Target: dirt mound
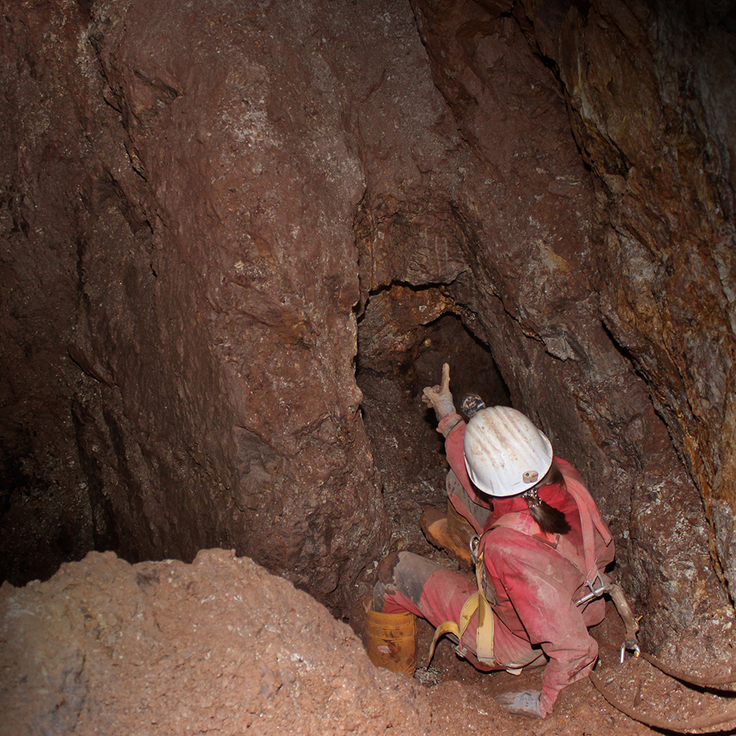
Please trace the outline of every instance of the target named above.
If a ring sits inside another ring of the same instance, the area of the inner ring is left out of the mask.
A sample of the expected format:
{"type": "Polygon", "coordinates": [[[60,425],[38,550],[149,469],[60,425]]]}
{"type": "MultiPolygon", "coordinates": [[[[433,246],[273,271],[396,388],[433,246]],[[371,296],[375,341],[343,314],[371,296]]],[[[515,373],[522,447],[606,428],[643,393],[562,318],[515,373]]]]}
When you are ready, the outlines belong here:
{"type": "Polygon", "coordinates": [[[19,590],[5,583],[0,590],[1,734],[193,734],[197,733],[238,734],[249,731],[261,734],[344,734],[423,733],[430,718],[426,691],[408,678],[374,669],[352,629],[335,619],[314,599],[250,561],[223,550],[201,551],[192,565],[170,560],[131,565],[109,553],[90,553],[83,562],[66,564],[48,583],[33,582],[19,590]]]}

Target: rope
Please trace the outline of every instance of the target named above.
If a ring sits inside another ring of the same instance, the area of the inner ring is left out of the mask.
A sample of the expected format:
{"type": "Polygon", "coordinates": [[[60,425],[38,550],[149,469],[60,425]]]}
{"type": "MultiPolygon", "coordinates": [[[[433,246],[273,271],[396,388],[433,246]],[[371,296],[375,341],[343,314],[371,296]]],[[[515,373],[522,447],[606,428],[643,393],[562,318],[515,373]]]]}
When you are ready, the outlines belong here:
{"type": "Polygon", "coordinates": [[[731,709],[725,713],[705,717],[695,718],[683,721],[673,721],[657,718],[643,714],[639,711],[623,704],[606,689],[597,674],[591,673],[590,678],[596,688],[608,703],[629,717],[650,727],[663,729],[680,733],[686,733],[696,730],[707,729],[733,721],[736,722],[736,709],[731,709]]]}
{"type": "Polygon", "coordinates": [[[699,687],[710,688],[715,688],[729,684],[736,683],[736,675],[732,674],[717,677],[707,678],[694,676],[669,667],[657,658],[644,652],[640,652],[639,656],[647,661],[665,674],[673,678],[699,687]]]}

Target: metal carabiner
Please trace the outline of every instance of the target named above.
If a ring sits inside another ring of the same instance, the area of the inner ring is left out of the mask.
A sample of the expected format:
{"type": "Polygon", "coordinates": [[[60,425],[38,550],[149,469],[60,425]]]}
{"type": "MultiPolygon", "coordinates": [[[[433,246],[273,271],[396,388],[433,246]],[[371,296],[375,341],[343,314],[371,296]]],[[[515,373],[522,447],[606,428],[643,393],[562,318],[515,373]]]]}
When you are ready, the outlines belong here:
{"type": "Polygon", "coordinates": [[[586,580],[586,584],[590,591],[576,602],[577,606],[583,605],[591,600],[601,597],[604,593],[608,592],[610,585],[602,575],[599,570],[596,573],[592,580],[586,580]]]}
{"type": "Polygon", "coordinates": [[[471,555],[473,566],[476,566],[478,561],[478,553],[480,538],[478,535],[473,535],[469,541],[469,547],[471,555]]]}
{"type": "Polygon", "coordinates": [[[625,641],[621,646],[620,655],[620,665],[625,661],[626,651],[628,650],[632,651],[634,657],[639,657],[641,653],[640,645],[636,642],[625,641]]]}

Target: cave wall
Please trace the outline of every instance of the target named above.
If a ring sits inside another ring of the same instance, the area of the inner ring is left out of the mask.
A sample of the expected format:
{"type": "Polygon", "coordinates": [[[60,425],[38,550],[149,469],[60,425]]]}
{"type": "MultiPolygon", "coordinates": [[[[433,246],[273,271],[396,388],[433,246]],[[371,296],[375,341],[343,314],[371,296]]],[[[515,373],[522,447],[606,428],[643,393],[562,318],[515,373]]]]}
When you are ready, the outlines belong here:
{"type": "Polygon", "coordinates": [[[3,98],[9,130],[2,156],[6,248],[2,264],[12,287],[4,311],[4,469],[20,466],[4,490],[6,507],[3,557],[17,577],[51,574],[59,559],[55,529],[79,508],[68,524],[78,544],[66,555],[79,557],[83,547],[112,548],[131,560],[166,557],[191,558],[204,546],[233,546],[339,608],[344,607],[347,586],[379,549],[387,526],[358,408],[360,397],[354,377],[356,330],[352,306],[358,299],[357,257],[352,236],[352,216],[363,190],[358,156],[342,127],[344,92],[319,57],[321,15],[301,15],[212,1],[189,9],[178,3],[95,3],[89,16],[75,2],[4,4],[4,76],[12,93],[3,98]],[[44,488],[53,484],[61,500],[51,509],[44,488]]]}
{"type": "Polygon", "coordinates": [[[736,17],[730,3],[664,2],[630,4],[611,2],[576,4],[524,2],[542,52],[555,60],[569,100],[576,138],[593,173],[596,190],[595,222],[605,247],[598,249],[595,284],[606,324],[646,383],[656,407],[697,484],[708,511],[716,556],[732,591],[736,588],[734,464],[734,267],[733,263],[736,106],[736,17]]]}
{"type": "Polygon", "coordinates": [[[707,617],[718,631],[726,602],[711,567],[709,532],[727,579],[732,580],[730,355],[731,131],[730,33],[725,26],[699,27],[652,5],[640,18],[625,15],[623,3],[397,2],[268,4],[204,0],[191,7],[173,2],[51,2],[3,3],[3,118],[8,121],[1,145],[4,291],[2,317],[3,560],[18,579],[49,575],[58,560],[77,557],[91,547],[113,549],[130,560],[171,556],[191,560],[200,547],[233,546],[344,612],[389,535],[379,485],[359,412],[361,397],[354,378],[359,316],[363,354],[377,371],[395,371],[397,348],[413,329],[452,312],[490,349],[515,405],[532,416],[585,476],[617,538],[620,574],[648,616],[647,636],[659,642],[707,617]]]}
{"type": "MultiPolygon", "coordinates": [[[[376,165],[366,162],[367,189],[355,224],[361,250],[361,281],[364,291],[375,295],[365,311],[372,324],[375,298],[384,312],[384,286],[394,280],[420,288],[426,316],[449,309],[461,314],[467,326],[490,347],[516,406],[528,413],[547,431],[559,455],[573,461],[587,480],[617,538],[619,575],[642,609],[649,612],[644,625],[646,643],[670,642],[699,621],[713,638],[729,623],[731,611],[716,579],[708,547],[709,522],[693,479],[677,454],[650,387],[625,349],[612,334],[600,300],[601,282],[615,291],[620,275],[604,266],[596,177],[582,157],[570,127],[571,110],[563,87],[549,63],[527,39],[533,28],[526,16],[514,17],[512,3],[414,3],[413,8],[436,88],[423,100],[422,111],[436,110],[442,124],[425,131],[425,145],[397,139],[389,156],[402,163],[413,154],[418,169],[397,186],[386,175],[385,153],[376,165]],[[416,151],[437,151],[437,135],[445,140],[429,167],[416,151]],[[445,123],[449,112],[455,125],[445,123]]],[[[374,330],[361,341],[381,341],[383,334],[374,330]]]]}

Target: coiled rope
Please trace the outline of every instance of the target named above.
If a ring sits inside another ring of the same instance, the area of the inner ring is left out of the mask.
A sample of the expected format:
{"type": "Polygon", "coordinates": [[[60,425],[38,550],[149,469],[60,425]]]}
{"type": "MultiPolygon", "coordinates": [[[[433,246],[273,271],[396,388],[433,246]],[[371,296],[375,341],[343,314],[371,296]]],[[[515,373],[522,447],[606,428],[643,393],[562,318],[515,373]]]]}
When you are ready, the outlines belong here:
{"type": "MultiPolygon", "coordinates": [[[[730,708],[717,714],[677,721],[666,720],[643,713],[640,709],[624,704],[605,687],[600,676],[595,673],[591,673],[590,678],[593,684],[608,703],[629,717],[650,727],[663,729],[679,733],[687,733],[711,728],[733,722],[736,725],[736,707],[730,708]]],[[[641,652],[639,656],[668,676],[680,681],[702,688],[718,689],[725,685],[736,682],[736,675],[732,674],[722,676],[705,678],[691,675],[668,666],[652,655],[641,652]]],[[[736,695],[730,691],[723,691],[731,694],[736,695]]]]}

